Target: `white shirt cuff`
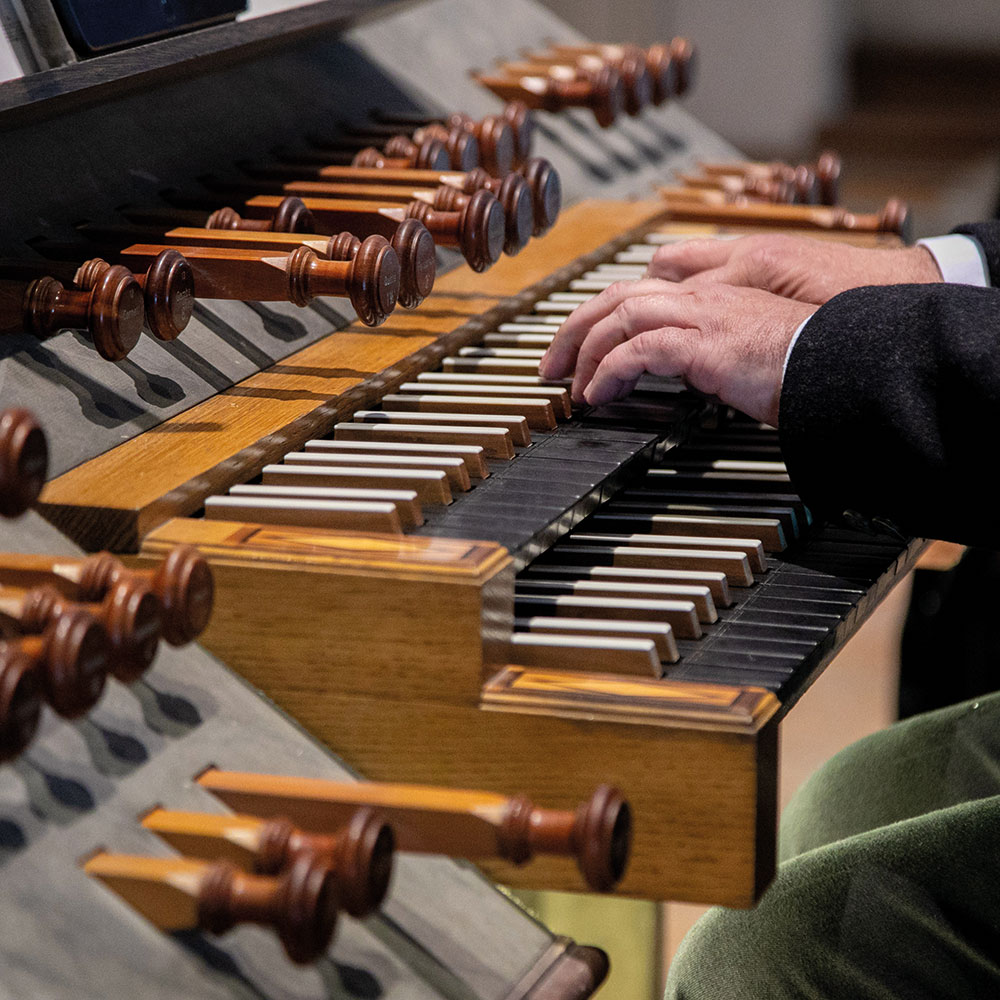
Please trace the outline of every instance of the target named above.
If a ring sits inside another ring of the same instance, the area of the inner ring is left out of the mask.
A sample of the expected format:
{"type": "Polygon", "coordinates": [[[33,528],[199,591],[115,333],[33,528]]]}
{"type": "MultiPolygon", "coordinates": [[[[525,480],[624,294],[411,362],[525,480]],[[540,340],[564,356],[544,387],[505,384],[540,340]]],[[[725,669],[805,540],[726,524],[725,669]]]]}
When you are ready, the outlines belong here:
{"type": "MultiPolygon", "coordinates": [[[[924,246],[933,256],[945,282],[985,287],[991,287],[987,262],[980,244],[975,238],[960,234],[951,234],[918,240],[916,245],[924,246]]],[[[809,321],[810,317],[796,329],[788,346],[784,359],[782,375],[783,380],[791,353],[801,333],[809,321]]]]}
{"type": "Polygon", "coordinates": [[[934,258],[945,282],[971,285],[979,287],[990,287],[988,267],[980,244],[975,238],[960,234],[947,235],[918,240],[916,245],[925,247],[934,258]]]}
{"type": "Polygon", "coordinates": [[[782,382],[783,382],[790,356],[799,337],[805,327],[813,316],[810,316],[800,324],[794,333],[788,346],[784,359],[782,373],[782,382]]]}

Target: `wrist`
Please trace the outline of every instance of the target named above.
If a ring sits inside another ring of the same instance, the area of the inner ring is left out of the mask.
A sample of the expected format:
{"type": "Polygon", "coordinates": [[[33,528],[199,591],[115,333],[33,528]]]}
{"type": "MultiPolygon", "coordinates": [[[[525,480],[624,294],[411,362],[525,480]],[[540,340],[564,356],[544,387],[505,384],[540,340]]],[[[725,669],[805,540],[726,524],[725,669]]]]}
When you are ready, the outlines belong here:
{"type": "Polygon", "coordinates": [[[936,258],[926,246],[918,245],[902,250],[908,257],[906,272],[906,277],[902,283],[941,283],[944,279],[936,258]]]}

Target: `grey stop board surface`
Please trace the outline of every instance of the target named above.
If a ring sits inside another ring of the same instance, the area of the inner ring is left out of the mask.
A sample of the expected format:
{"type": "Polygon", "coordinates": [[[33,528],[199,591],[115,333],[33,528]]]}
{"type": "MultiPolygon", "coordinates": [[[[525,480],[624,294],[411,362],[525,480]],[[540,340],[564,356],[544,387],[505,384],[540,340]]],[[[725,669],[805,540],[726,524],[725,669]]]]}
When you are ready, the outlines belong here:
{"type": "MultiPolygon", "coordinates": [[[[211,998],[249,1000],[261,998],[444,998],[448,1000],[503,1000],[532,972],[558,962],[562,943],[469,866],[438,857],[398,855],[389,895],[380,912],[359,921],[341,914],[330,954],[310,967],[297,967],[287,959],[275,935],[262,928],[240,927],[220,937],[162,933],[79,866],[95,850],[168,856],[176,852],[139,824],[138,817],[154,806],[220,813],[228,810],[192,780],[207,767],[352,780],[355,774],[204,650],[194,645],[177,650],[163,645],[146,676],[129,687],[110,679],[100,703],[82,720],[63,721],[45,708],[40,732],[19,759],[0,766],[0,998],[13,1000],[153,998],[211,998]]],[[[40,518],[30,513],[15,521],[0,521],[0,550],[70,555],[77,551],[40,518]]]]}

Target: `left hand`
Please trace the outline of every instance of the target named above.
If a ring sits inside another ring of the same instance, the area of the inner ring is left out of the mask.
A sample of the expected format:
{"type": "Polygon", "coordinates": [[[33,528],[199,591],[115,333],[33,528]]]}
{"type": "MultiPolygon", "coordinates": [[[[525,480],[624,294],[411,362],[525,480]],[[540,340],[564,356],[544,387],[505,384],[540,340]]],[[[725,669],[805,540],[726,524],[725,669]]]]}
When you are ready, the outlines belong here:
{"type": "Polygon", "coordinates": [[[561,327],[538,368],[545,378],[563,378],[574,372],[572,394],[575,401],[598,405],[627,395],[643,373],[682,377],[692,388],[717,397],[754,418],[776,426],[785,355],[794,332],[817,309],[817,305],[795,301],[762,290],[718,284],[688,285],[647,278],[639,281],[616,283],[572,313],[561,327]]]}

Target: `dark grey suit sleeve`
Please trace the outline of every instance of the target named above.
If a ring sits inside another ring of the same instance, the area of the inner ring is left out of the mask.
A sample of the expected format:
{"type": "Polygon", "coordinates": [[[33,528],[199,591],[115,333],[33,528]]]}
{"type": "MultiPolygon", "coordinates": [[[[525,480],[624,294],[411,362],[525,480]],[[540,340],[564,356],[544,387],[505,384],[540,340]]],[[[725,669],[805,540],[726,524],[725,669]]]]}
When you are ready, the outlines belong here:
{"type": "Polygon", "coordinates": [[[1000,221],[989,221],[972,224],[962,225],[953,230],[953,232],[974,237],[979,243],[984,255],[992,285],[1000,289],[1000,221]]]}
{"type": "Polygon", "coordinates": [[[905,285],[859,288],[840,294],[818,310],[803,330],[789,358],[780,400],[780,435],[790,475],[806,502],[823,513],[843,520],[895,525],[904,533],[995,546],[1000,544],[1000,509],[994,484],[1000,463],[1000,290],[957,285],[905,285]]]}

